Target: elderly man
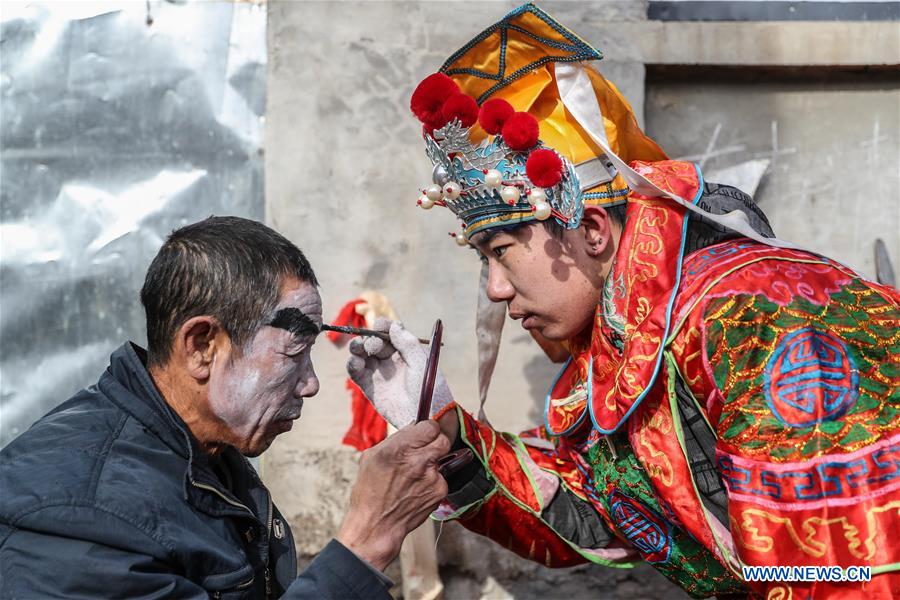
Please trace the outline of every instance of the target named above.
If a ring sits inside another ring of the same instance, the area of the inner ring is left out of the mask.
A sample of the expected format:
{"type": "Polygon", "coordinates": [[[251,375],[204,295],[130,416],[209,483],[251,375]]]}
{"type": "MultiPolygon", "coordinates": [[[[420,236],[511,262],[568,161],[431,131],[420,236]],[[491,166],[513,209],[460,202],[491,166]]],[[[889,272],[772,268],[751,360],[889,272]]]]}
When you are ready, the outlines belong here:
{"type": "MultiPolygon", "coordinates": [[[[640,129],[615,87],[587,63],[601,54],[533,4],[516,9],[467,43],[417,87],[410,102],[434,168],[434,182],[418,201],[421,208],[446,207],[463,223],[456,240],[481,255],[485,296],[507,307],[510,316],[562,349],[569,360],[546,394],[545,426],[518,437],[500,433],[455,405],[445,384],[436,387],[435,415],[458,447],[470,447],[479,460],[451,478],[449,500],[437,516],[455,520],[530,559],[559,567],[586,561],[623,568],[642,559],[694,597],[759,595],[771,598],[896,598],[900,577],[900,295],[831,260],[776,240],[760,210],[741,191],[705,182],[695,165],[670,160],[640,129]]],[[[402,425],[413,399],[398,407],[401,386],[418,381],[426,353],[399,324],[389,328],[396,355],[362,342],[353,345],[349,372],[388,420],[402,425]]]]}
{"type": "Polygon", "coordinates": [[[301,251],[284,237],[257,222],[233,217],[211,218],[173,232],[151,264],[141,294],[147,317],[148,350],[128,342],[112,354],[109,368],[95,385],[83,390],[48,414],[3,450],[0,477],[0,598],[112,598],[388,598],[389,581],[380,573],[398,553],[402,541],[445,496],[447,488],[434,463],[450,446],[433,421],[411,426],[364,453],[341,530],[298,579],[292,531],[245,456],[258,456],[301,415],[304,399],[315,395],[320,387],[309,355],[322,321],[322,307],[313,270],[301,251]]]}

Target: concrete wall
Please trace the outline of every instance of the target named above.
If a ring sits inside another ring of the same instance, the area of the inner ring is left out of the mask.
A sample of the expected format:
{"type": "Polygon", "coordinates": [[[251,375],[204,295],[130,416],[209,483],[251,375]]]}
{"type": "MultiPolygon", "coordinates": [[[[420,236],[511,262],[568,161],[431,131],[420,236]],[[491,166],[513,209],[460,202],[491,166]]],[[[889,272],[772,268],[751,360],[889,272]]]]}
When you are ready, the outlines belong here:
{"type": "MultiPolygon", "coordinates": [[[[438,316],[445,321],[445,344],[441,366],[458,400],[469,409],[477,409],[474,313],[479,265],[471,251],[458,249],[445,234],[457,226],[449,211],[416,209],[418,188],[429,182],[431,169],[407,104],[414,85],[438,67],[449,54],[515,6],[516,2],[273,2],[269,4],[269,77],[266,155],[267,221],[305,249],[322,283],[326,319],[335,315],[342,304],[369,287],[387,294],[411,330],[425,336],[438,316]]],[[[720,147],[743,145],[742,152],[707,158],[707,167],[722,168],[768,153],[772,120],[778,123],[780,150],[761,189],[780,233],[818,249],[838,248],[836,255],[866,270],[865,238],[877,229],[897,251],[896,148],[897,111],[888,111],[897,91],[836,92],[832,95],[762,87],[712,87],[713,95],[692,86],[651,81],[646,112],[651,131],[673,155],[703,154],[718,123],[720,147]],[[822,165],[811,179],[807,153],[827,147],[834,174],[842,173],[848,155],[855,169],[866,164],[861,155],[870,139],[877,140],[877,162],[862,172],[879,192],[867,195],[850,180],[836,181],[822,165]],[[841,222],[830,217],[847,195],[860,200],[874,195],[890,218],[880,219],[861,203],[841,222]],[[843,117],[830,115],[833,101],[843,117]],[[872,139],[874,122],[881,127],[872,139]],[[786,184],[790,191],[774,194],[786,184]]],[[[322,339],[313,354],[323,386],[319,396],[308,403],[301,422],[263,457],[263,475],[295,530],[300,554],[308,559],[336,532],[355,470],[354,451],[339,445],[350,420],[349,397],[343,385],[345,354],[322,339]]],[[[671,585],[648,567],[626,572],[589,566],[555,572],[529,563],[455,526],[444,529],[439,546],[447,598],[503,597],[678,597],[671,585]]],[[[735,33],[709,34],[691,55],[691,39],[644,20],[645,2],[544,2],[541,6],[606,53],[601,70],[621,88],[640,114],[644,105],[644,63],[662,64],[658,49],[641,36],[650,32],[677,48],[683,62],[705,63],[718,45],[729,45],[735,33]]],[[[516,431],[538,424],[545,390],[556,371],[516,323],[509,322],[486,411],[497,428],[516,431]]],[[[771,47],[782,50],[791,30],[775,27],[771,47]]],[[[764,64],[770,55],[747,53],[764,64]]],[[[816,58],[790,55],[801,64],[816,58]]],[[[872,37],[852,28],[844,34],[872,37]]]]}
{"type": "Polygon", "coordinates": [[[779,236],[846,263],[869,277],[874,277],[873,240],[882,237],[895,262],[900,258],[900,171],[897,167],[900,154],[900,82],[855,76],[827,86],[818,78],[776,82],[756,81],[724,75],[715,81],[675,81],[670,78],[647,82],[648,131],[672,156],[688,157],[699,162],[710,180],[728,178],[730,174],[763,161],[769,162],[755,197],[779,236]]]}

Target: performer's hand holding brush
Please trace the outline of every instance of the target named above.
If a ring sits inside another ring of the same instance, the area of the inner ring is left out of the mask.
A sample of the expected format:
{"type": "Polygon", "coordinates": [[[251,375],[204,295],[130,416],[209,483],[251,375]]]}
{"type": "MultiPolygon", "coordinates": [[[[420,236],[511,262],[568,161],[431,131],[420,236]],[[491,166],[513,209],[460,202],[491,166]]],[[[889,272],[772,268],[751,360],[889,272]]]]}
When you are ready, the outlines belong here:
{"type": "MultiPolygon", "coordinates": [[[[374,327],[376,333],[387,334],[388,340],[379,335],[354,339],[350,344],[351,357],[347,365],[350,376],[385,419],[398,429],[434,416],[443,416],[438,420],[442,430],[452,442],[457,437],[458,425],[454,413],[442,414],[453,399],[447,383],[437,367],[441,344],[442,326],[438,319],[427,351],[422,341],[405,329],[401,323],[379,320],[374,327]]],[[[439,459],[440,471],[446,476],[470,462],[473,456],[469,449],[460,449],[439,459]]]]}

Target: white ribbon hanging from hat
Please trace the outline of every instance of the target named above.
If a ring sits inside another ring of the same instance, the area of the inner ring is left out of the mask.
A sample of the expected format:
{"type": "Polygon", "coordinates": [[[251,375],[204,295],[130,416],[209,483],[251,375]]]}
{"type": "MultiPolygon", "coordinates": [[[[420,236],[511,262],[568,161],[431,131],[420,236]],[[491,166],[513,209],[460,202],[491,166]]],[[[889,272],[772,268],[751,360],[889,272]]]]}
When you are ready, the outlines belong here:
{"type": "Polygon", "coordinates": [[[480,277],[476,316],[476,331],[478,352],[479,411],[478,420],[490,425],[484,409],[492,376],[499,352],[502,331],[506,316],[506,304],[502,302],[493,302],[487,297],[488,265],[483,263],[480,277]]]}
{"type": "Polygon", "coordinates": [[[671,192],[666,192],[629,166],[610,149],[606,134],[602,113],[592,84],[586,69],[591,68],[581,63],[557,63],[554,65],[559,94],[566,108],[593,140],[600,146],[617,169],[631,190],[643,195],[653,197],[667,197],[691,211],[760,243],[775,247],[799,249],[797,245],[781,239],[764,237],[752,228],[744,212],[737,210],[720,215],[707,212],[689,201],[671,192]]]}

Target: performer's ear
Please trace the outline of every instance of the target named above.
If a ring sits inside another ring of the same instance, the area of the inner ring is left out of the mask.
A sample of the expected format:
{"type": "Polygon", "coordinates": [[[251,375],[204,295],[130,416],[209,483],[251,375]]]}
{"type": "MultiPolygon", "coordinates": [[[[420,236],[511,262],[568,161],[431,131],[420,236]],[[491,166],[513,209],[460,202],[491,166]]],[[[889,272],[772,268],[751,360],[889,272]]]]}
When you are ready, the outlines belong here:
{"type": "Polygon", "coordinates": [[[610,217],[604,208],[594,206],[585,206],[581,227],[584,234],[587,254],[594,258],[603,259],[613,248],[613,238],[610,217]]]}

